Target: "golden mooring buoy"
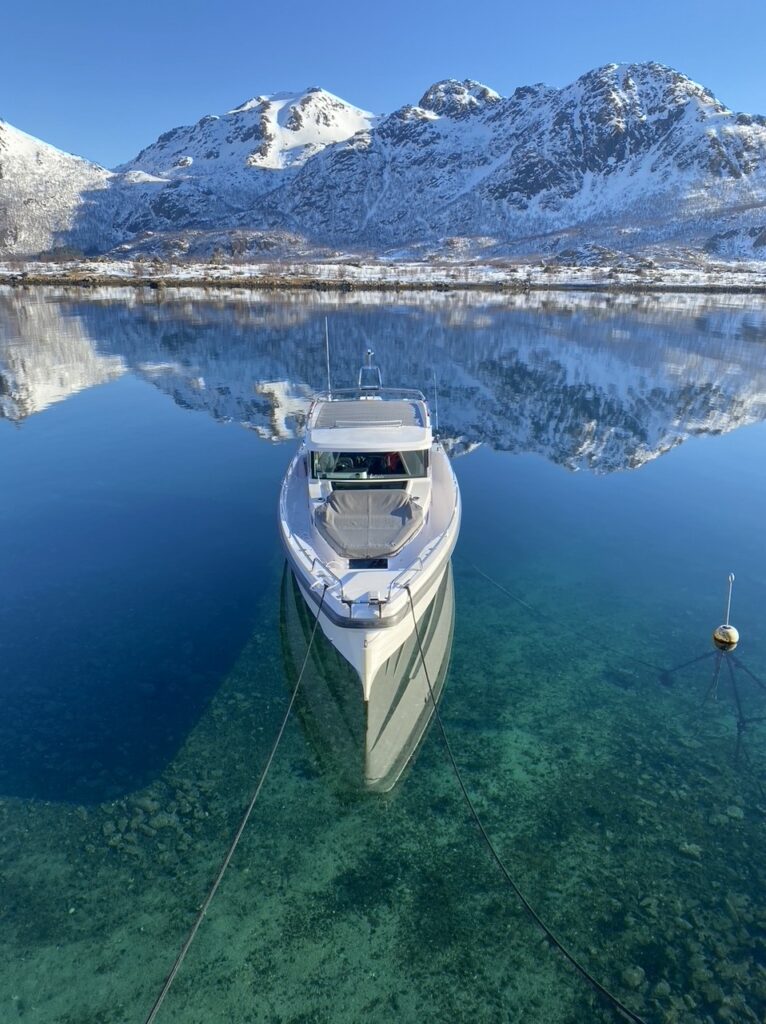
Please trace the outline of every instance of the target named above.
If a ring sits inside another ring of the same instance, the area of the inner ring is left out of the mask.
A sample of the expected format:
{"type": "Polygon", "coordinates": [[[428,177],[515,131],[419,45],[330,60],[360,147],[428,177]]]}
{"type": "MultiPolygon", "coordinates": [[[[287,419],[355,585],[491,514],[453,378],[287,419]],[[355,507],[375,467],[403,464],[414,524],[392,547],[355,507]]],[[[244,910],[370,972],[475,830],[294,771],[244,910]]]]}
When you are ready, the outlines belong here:
{"type": "Polygon", "coordinates": [[[737,645],[740,638],[738,630],[729,623],[732,592],[733,583],[735,579],[734,573],[729,573],[728,580],[729,584],[725,623],[717,627],[713,633],[713,642],[718,649],[724,651],[732,651],[737,645]]]}
{"type": "Polygon", "coordinates": [[[737,629],[729,624],[722,624],[715,629],[712,635],[713,641],[716,647],[723,651],[731,651],[736,647],[739,641],[739,633],[737,629]]]}

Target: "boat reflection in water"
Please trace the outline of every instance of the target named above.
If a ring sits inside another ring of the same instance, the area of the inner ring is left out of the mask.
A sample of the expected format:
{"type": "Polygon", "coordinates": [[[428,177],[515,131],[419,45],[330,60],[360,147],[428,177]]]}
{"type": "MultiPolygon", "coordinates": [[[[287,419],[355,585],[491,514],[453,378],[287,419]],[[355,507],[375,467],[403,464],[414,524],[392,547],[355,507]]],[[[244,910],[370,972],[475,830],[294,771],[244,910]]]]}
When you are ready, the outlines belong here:
{"type": "MultiPolygon", "coordinates": [[[[365,702],[361,683],[358,673],[318,628],[295,705],[312,750],[325,771],[332,775],[343,788],[387,793],[394,787],[413,758],[435,711],[415,631],[378,670],[365,702]]],[[[438,702],[448,670],[454,630],[454,585],[450,562],[433,600],[417,625],[434,696],[438,702]]],[[[280,624],[288,687],[293,687],[303,662],[315,622],[289,566],[285,567],[282,583],[280,624]]]]}

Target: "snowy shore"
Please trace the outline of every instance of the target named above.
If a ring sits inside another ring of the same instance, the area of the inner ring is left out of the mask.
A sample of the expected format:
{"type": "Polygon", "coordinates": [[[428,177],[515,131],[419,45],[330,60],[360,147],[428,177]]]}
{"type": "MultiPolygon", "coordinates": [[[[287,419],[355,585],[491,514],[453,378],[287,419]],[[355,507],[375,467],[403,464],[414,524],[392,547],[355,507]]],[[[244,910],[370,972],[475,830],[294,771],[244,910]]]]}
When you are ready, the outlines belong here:
{"type": "Polygon", "coordinates": [[[538,290],[561,290],[655,292],[709,292],[766,294],[766,263],[712,263],[694,267],[624,266],[568,267],[552,264],[384,262],[340,261],[327,262],[293,261],[238,264],[182,263],[92,260],[63,263],[28,262],[0,263],[0,285],[21,286],[43,284],[84,286],[121,285],[153,287],[192,287],[264,289],[417,290],[477,290],[519,292],[538,290]]]}

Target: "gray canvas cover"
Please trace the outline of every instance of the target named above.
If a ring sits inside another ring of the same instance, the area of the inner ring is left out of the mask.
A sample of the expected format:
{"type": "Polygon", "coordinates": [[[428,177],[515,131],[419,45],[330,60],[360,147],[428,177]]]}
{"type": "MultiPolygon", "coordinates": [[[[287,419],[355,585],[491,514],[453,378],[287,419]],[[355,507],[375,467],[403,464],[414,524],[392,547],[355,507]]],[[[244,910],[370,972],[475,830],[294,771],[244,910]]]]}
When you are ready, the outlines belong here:
{"type": "Polygon", "coordinates": [[[340,556],[351,559],[371,559],[391,556],[401,549],[418,530],[423,520],[423,510],[413,503],[403,489],[350,488],[333,491],[315,513],[315,524],[318,530],[340,556]]]}
{"type": "Polygon", "coordinates": [[[401,400],[395,401],[341,401],[335,400],[322,403],[318,410],[314,428],[359,427],[387,425],[395,426],[425,426],[421,403],[401,400]]]}

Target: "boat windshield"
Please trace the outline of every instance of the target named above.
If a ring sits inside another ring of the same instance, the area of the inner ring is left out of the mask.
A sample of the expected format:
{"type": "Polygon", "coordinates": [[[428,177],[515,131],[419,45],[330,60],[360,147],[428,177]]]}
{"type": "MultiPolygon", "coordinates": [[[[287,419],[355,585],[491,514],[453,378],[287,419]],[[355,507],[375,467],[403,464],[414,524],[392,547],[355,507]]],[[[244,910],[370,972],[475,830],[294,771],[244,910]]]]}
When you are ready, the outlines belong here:
{"type": "Polygon", "coordinates": [[[428,456],[428,449],[401,452],[312,452],[312,477],[320,479],[343,480],[363,479],[367,480],[399,478],[421,478],[427,476],[428,456]]]}

